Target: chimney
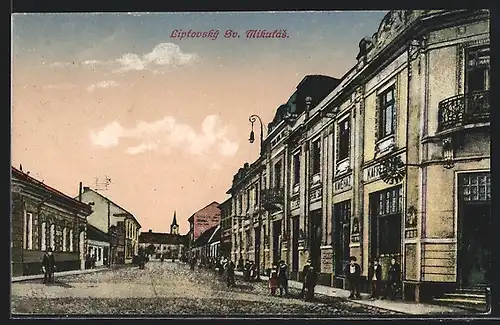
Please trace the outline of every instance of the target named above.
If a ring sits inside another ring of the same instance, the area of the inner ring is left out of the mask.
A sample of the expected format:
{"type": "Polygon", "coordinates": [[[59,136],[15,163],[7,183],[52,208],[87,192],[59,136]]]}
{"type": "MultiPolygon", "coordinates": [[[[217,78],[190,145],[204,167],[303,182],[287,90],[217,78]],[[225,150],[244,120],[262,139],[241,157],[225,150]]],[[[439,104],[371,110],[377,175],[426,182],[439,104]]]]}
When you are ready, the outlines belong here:
{"type": "Polygon", "coordinates": [[[147,232],[152,233],[152,229],[148,229],[150,230],[147,232]]]}
{"type": "Polygon", "coordinates": [[[82,199],[82,182],[80,182],[79,185],[79,200],[81,203],[82,199]]]}

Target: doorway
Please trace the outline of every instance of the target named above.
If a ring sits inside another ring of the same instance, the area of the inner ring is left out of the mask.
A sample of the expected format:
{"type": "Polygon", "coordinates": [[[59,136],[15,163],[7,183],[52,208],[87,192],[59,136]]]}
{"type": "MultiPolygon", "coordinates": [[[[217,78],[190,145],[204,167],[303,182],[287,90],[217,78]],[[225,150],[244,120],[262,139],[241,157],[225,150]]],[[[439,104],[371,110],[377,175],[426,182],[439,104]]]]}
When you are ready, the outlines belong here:
{"type": "Polygon", "coordinates": [[[489,173],[459,174],[458,226],[458,245],[457,249],[458,261],[457,260],[458,282],[461,287],[476,287],[487,286],[490,284],[491,256],[490,235],[491,219],[491,181],[489,173]]]}
{"type": "Polygon", "coordinates": [[[281,220],[273,221],[273,262],[276,263],[280,260],[281,252],[280,242],[281,228],[281,220]]]}
{"type": "Polygon", "coordinates": [[[335,247],[334,264],[334,274],[337,276],[343,276],[344,267],[347,263],[349,259],[350,251],[350,228],[351,208],[351,204],[349,200],[334,205],[334,219],[335,221],[333,229],[334,229],[334,243],[335,247]]]}
{"type": "Polygon", "coordinates": [[[299,248],[300,225],[299,221],[300,218],[301,217],[297,216],[292,219],[293,234],[292,249],[292,272],[298,272],[299,268],[299,251],[298,246],[299,248]]]}
{"type": "Polygon", "coordinates": [[[312,211],[310,213],[310,240],[311,254],[310,258],[314,266],[319,270],[321,269],[321,253],[322,231],[322,211],[321,209],[312,211]]]}

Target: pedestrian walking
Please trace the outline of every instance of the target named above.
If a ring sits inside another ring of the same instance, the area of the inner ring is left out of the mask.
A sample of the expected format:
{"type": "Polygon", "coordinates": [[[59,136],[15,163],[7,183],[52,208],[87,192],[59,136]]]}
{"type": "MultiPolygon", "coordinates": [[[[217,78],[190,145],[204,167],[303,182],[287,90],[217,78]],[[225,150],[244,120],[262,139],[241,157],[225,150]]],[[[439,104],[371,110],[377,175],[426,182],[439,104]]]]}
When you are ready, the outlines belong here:
{"type": "Polygon", "coordinates": [[[359,292],[359,285],[361,273],[361,269],[360,265],[356,262],[356,257],[352,256],[351,255],[349,264],[347,266],[345,271],[349,286],[350,291],[350,295],[349,298],[361,298],[361,296],[359,292]]]}
{"type": "Polygon", "coordinates": [[[226,269],[226,273],[227,287],[230,287],[235,285],[235,265],[233,261],[229,261],[227,264],[226,269]]]}
{"type": "Polygon", "coordinates": [[[42,270],[44,274],[43,284],[44,283],[45,284],[49,282],[55,283],[54,275],[55,269],[56,271],[55,258],[51,247],[48,247],[43,257],[42,262],[42,270]]]}
{"type": "Polygon", "coordinates": [[[272,296],[275,296],[276,292],[276,290],[278,287],[278,269],[277,265],[273,265],[271,269],[271,270],[269,278],[269,285],[270,291],[272,296]]]}
{"type": "Polygon", "coordinates": [[[192,257],[190,261],[190,269],[193,270],[195,269],[196,263],[196,257],[192,257]]]}
{"type": "Polygon", "coordinates": [[[252,261],[250,261],[249,280],[250,279],[251,281],[256,280],[257,276],[256,271],[256,266],[254,262],[252,261]]]}
{"type": "Polygon", "coordinates": [[[369,268],[368,273],[368,278],[371,284],[371,294],[370,298],[376,299],[379,297],[380,289],[382,282],[382,268],[377,258],[375,258],[369,268]]]}
{"type": "Polygon", "coordinates": [[[305,297],[306,289],[306,276],[311,266],[311,261],[309,258],[306,262],[306,263],[303,268],[302,274],[303,278],[303,284],[302,289],[300,294],[300,298],[304,298],[305,297]]]}
{"type": "Polygon", "coordinates": [[[288,267],[284,260],[280,260],[279,262],[278,277],[278,281],[280,292],[280,296],[283,296],[283,294],[288,295],[288,267]]]}
{"type": "Polygon", "coordinates": [[[393,300],[399,295],[400,285],[401,269],[399,264],[397,263],[395,258],[391,258],[391,265],[389,266],[388,273],[388,279],[384,297],[385,298],[389,297],[392,301],[393,300]]]}
{"type": "Polygon", "coordinates": [[[314,292],[317,281],[317,275],[318,273],[315,267],[312,265],[311,260],[308,261],[309,265],[309,266],[305,275],[305,280],[304,280],[306,292],[305,293],[305,301],[310,301],[314,299],[314,292]]]}
{"type": "Polygon", "coordinates": [[[250,261],[248,259],[245,261],[244,268],[244,280],[246,281],[250,281],[250,270],[251,264],[250,266],[250,261]]]}

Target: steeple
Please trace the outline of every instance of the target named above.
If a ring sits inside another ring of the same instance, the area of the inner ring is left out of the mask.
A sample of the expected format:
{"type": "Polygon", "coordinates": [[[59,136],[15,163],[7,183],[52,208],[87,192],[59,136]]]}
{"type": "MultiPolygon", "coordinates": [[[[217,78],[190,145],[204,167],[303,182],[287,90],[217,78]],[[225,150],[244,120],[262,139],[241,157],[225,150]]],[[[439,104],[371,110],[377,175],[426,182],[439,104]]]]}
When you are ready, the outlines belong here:
{"type": "Polygon", "coordinates": [[[174,214],[172,223],[170,227],[170,233],[178,235],[179,233],[179,227],[177,223],[176,216],[176,212],[174,209],[174,214]]]}

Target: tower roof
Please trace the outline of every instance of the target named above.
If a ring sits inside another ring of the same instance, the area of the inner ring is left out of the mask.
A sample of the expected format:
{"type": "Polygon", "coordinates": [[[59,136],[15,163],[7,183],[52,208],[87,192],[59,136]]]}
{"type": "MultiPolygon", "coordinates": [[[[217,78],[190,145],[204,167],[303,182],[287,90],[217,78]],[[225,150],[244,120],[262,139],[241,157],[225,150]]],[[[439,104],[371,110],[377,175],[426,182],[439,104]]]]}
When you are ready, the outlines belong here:
{"type": "Polygon", "coordinates": [[[176,212],[174,209],[174,214],[172,224],[172,226],[178,226],[176,218],[176,212]]]}

